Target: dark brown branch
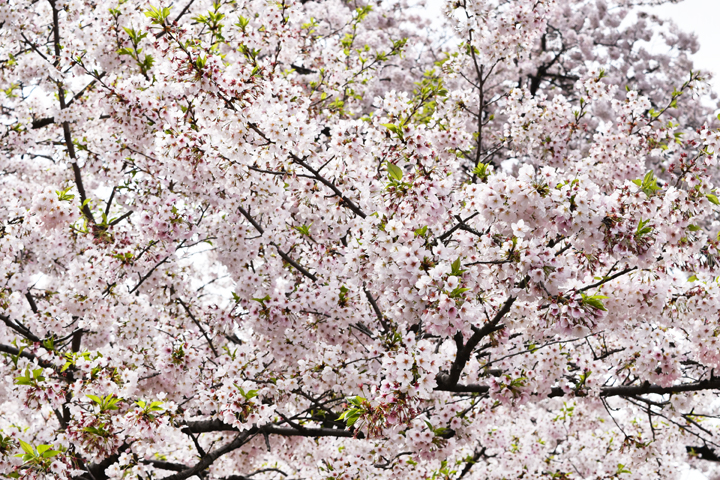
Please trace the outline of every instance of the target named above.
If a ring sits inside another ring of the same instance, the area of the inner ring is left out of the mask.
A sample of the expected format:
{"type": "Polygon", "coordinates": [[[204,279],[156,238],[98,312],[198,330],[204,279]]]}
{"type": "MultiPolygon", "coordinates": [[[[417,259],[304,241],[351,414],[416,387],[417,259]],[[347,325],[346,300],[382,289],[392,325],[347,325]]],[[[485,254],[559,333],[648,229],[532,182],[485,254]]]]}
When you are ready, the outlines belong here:
{"type": "Polygon", "coordinates": [[[627,268],[611,276],[606,277],[599,281],[590,285],[584,287],[576,291],[578,292],[583,292],[595,288],[604,284],[616,278],[626,274],[635,270],[639,267],[635,266],[637,267],[627,268]]]}
{"type": "Polygon", "coordinates": [[[66,107],[68,107],[76,100],[82,97],[87,90],[92,88],[99,80],[106,76],[106,72],[103,72],[94,79],[76,94],[67,102],[66,107]]]}
{"type": "Polygon", "coordinates": [[[25,296],[30,306],[32,311],[36,314],[40,312],[39,311],[33,296],[32,295],[29,291],[25,294],[25,296]]]}
{"type": "MultiPolygon", "coordinates": [[[[690,383],[680,384],[666,387],[645,383],[640,385],[624,386],[611,386],[601,387],[600,392],[600,397],[635,397],[639,395],[650,394],[664,395],[698,391],[716,390],[720,390],[720,378],[712,378],[714,379],[690,383]]],[[[438,387],[434,390],[461,393],[489,393],[489,387],[485,385],[474,384],[462,385],[464,384],[443,385],[438,382],[438,387]]],[[[548,397],[562,397],[566,395],[565,391],[559,387],[553,387],[548,397]]],[[[588,396],[578,391],[577,396],[588,396]]]]}
{"type": "Polygon", "coordinates": [[[28,46],[44,60],[49,62],[48,58],[38,49],[36,45],[29,40],[24,34],[23,32],[20,32],[20,34],[23,39],[28,46]]]}
{"type": "Polygon", "coordinates": [[[261,473],[272,472],[278,473],[285,477],[288,475],[281,470],[277,468],[264,468],[251,473],[246,475],[233,475],[226,477],[224,477],[220,480],[247,480],[256,475],[261,473]]]}
{"type": "Polygon", "coordinates": [[[467,227],[466,222],[471,219],[480,214],[476,212],[464,220],[457,216],[456,217],[459,222],[455,225],[452,228],[435,239],[434,244],[437,244],[437,242],[444,242],[448,238],[456,231],[459,229],[465,229],[464,226],[467,227]]]}
{"type": "Polygon", "coordinates": [[[63,129],[66,145],[71,158],[73,161],[71,165],[73,170],[76,187],[79,193],[81,202],[81,209],[84,215],[88,220],[90,222],[94,224],[95,220],[93,215],[87,203],[86,202],[87,198],[82,179],[80,168],[77,163],[77,159],[75,155],[74,145],[72,143],[71,135],[68,123],[64,121],[63,125],[63,129]]]}
{"type": "MultiPolygon", "coordinates": [[[[42,119],[33,120],[31,124],[31,129],[39,129],[44,127],[55,123],[54,117],[40,118],[42,119]]],[[[73,102],[77,100],[90,88],[96,84],[97,80],[96,78],[79,92],[76,94],[67,102],[66,107],[70,106],[73,102]]],[[[105,71],[98,76],[99,79],[106,75],[105,71]]]]}
{"type": "Polygon", "coordinates": [[[82,339],[82,336],[84,332],[84,330],[80,329],[73,333],[71,347],[71,351],[76,353],[80,351],[82,339]]]}
{"type": "Polygon", "coordinates": [[[185,422],[185,426],[180,430],[186,433],[204,433],[226,431],[236,431],[236,428],[217,419],[211,420],[185,422]]]}
{"type": "MultiPolygon", "coordinates": [[[[81,211],[90,223],[95,224],[95,219],[86,201],[87,197],[82,178],[80,168],[77,163],[77,158],[72,138],[70,127],[68,122],[63,122],[62,126],[65,143],[68,153],[71,159],[71,165],[74,175],[75,184],[80,197],[81,207],[81,211]]],[[[55,0],[50,0],[53,16],[53,37],[55,53],[55,67],[60,60],[61,51],[59,29],[59,14],[55,0]]],[[[67,109],[67,105],[65,101],[65,91],[61,82],[57,82],[58,94],[61,110],[67,109]]]]}
{"type": "Polygon", "coordinates": [[[700,459],[705,460],[716,462],[720,462],[720,456],[717,455],[714,450],[711,449],[707,446],[698,447],[696,446],[687,446],[686,450],[690,455],[700,459]]]}
{"type": "Polygon", "coordinates": [[[176,463],[164,461],[147,459],[143,459],[142,462],[146,464],[151,465],[156,468],[170,471],[181,472],[189,468],[187,465],[176,463]]]}
{"type": "Polygon", "coordinates": [[[50,368],[54,369],[56,367],[48,361],[40,359],[35,355],[25,350],[21,351],[17,348],[8,345],[0,344],[0,351],[7,354],[19,356],[27,359],[33,361],[37,361],[38,365],[44,368],[50,368]]]}
{"type": "Polygon", "coordinates": [[[295,162],[302,166],[313,174],[316,180],[317,180],[332,190],[335,195],[341,198],[348,208],[363,219],[366,218],[366,214],[353,202],[349,199],[331,182],[325,178],[316,170],[311,167],[302,159],[291,153],[289,154],[295,162]]]}
{"type": "Polygon", "coordinates": [[[54,117],[46,117],[48,118],[43,118],[35,120],[32,121],[31,125],[31,129],[39,129],[51,124],[55,123],[54,117]]]}
{"type": "Polygon", "coordinates": [[[117,187],[113,187],[109,198],[106,204],[105,213],[104,211],[106,218],[109,214],[110,210],[114,196],[116,192],[117,187]]]}
{"type": "MultiPolygon", "coordinates": [[[[171,476],[165,477],[166,480],[182,480],[198,474],[210,466],[219,457],[242,446],[253,436],[257,434],[270,435],[316,437],[355,437],[362,438],[363,436],[352,431],[327,428],[304,428],[300,430],[294,428],[280,427],[273,425],[267,425],[262,427],[253,427],[240,433],[233,441],[220,448],[205,455],[195,466],[171,476]]],[[[218,420],[210,420],[198,422],[187,422],[183,428],[184,432],[201,433],[224,431],[236,431],[237,429],[218,420]]]]}
{"type": "Polygon", "coordinates": [[[317,281],[317,277],[313,274],[306,270],[306,269],[296,262],[279,248],[273,241],[271,245],[275,246],[279,254],[287,263],[291,265],[297,270],[305,276],[310,279],[314,282],[317,281]]]}
{"type": "MultiPolygon", "coordinates": [[[[177,23],[186,13],[192,5],[194,2],[194,0],[190,0],[188,3],[179,14],[175,19],[172,24],[177,24],[177,23]]],[[[164,30],[154,36],[156,37],[154,38],[158,39],[164,35],[167,32],[166,27],[164,30]]]]}
{"type": "Polygon", "coordinates": [[[121,216],[115,219],[107,225],[109,226],[113,226],[119,223],[126,218],[128,218],[131,214],[132,216],[133,211],[128,211],[130,212],[127,212],[121,216]]]}
{"type": "Polygon", "coordinates": [[[141,277],[138,283],[129,291],[129,295],[135,292],[152,274],[157,268],[168,260],[169,256],[166,256],[166,257],[154,266],[153,267],[145,276],[141,277]]]}
{"type": "Polygon", "coordinates": [[[467,267],[477,265],[498,265],[503,264],[510,263],[513,261],[511,260],[491,260],[487,261],[478,261],[465,264],[462,266],[467,267]]]}
{"type": "Polygon", "coordinates": [[[459,476],[454,480],[460,480],[468,474],[474,465],[478,462],[480,458],[484,456],[486,450],[483,446],[483,448],[479,450],[475,450],[473,457],[467,461],[464,467],[459,476]]]}
{"type": "Polygon", "coordinates": [[[473,329],[474,333],[463,346],[463,337],[459,331],[455,338],[458,349],[455,360],[452,365],[449,373],[441,373],[437,375],[436,379],[438,386],[442,389],[450,391],[457,385],[461,374],[465,366],[471,357],[473,351],[478,344],[483,338],[500,329],[499,324],[502,319],[510,310],[517,297],[510,296],[505,302],[495,315],[493,319],[480,328],[474,327],[473,329]]]}
{"type": "Polygon", "coordinates": [[[299,75],[306,75],[316,73],[318,71],[294,64],[290,64],[291,68],[296,71],[299,75]]]}
{"type": "Polygon", "coordinates": [[[177,300],[183,307],[188,315],[198,328],[206,340],[215,357],[218,357],[218,354],[214,346],[212,341],[199,322],[192,313],[189,308],[187,304],[185,304],[179,297],[177,300]]]}
{"type": "MultiPolygon", "coordinates": [[[[262,427],[254,427],[247,431],[254,433],[266,433],[270,435],[289,436],[322,437],[342,437],[346,438],[355,436],[354,432],[350,430],[327,428],[305,428],[299,429],[288,427],[279,427],[275,425],[267,425],[262,427]]],[[[218,419],[197,421],[186,422],[180,431],[195,433],[204,433],[228,431],[237,431],[236,427],[225,423],[218,419]]]]}
{"type": "Polygon", "coordinates": [[[362,288],[368,300],[371,305],[376,316],[378,320],[382,326],[385,332],[390,332],[389,326],[382,313],[376,301],[371,294],[366,288],[362,288]]]}
{"type": "Polygon", "coordinates": [[[14,321],[9,317],[0,313],[0,319],[10,328],[24,337],[34,342],[41,342],[41,339],[34,334],[26,327],[18,321],[14,321]]]}
{"type": "Polygon", "coordinates": [[[130,448],[130,444],[124,443],[117,451],[117,453],[110,455],[98,463],[85,465],[84,467],[90,474],[94,480],[107,480],[106,470],[109,466],[118,461],[120,455],[130,448]]]}
{"type": "MultiPolygon", "coordinates": [[[[299,264],[286,253],[282,251],[276,243],[270,241],[270,245],[274,246],[281,257],[285,261],[292,266],[302,274],[314,282],[317,281],[317,277],[299,264]]],[[[264,235],[264,229],[260,225],[242,206],[238,206],[238,209],[243,216],[250,222],[260,235],[264,235]]]]}
{"type": "Polygon", "coordinates": [[[238,434],[233,441],[209,453],[205,456],[196,464],[194,466],[170,476],[164,478],[167,480],[182,480],[198,474],[208,468],[218,458],[244,445],[256,432],[252,431],[256,429],[250,429],[238,434]]]}
{"type": "Polygon", "coordinates": [[[670,394],[696,391],[713,390],[720,389],[720,378],[712,378],[714,379],[690,383],[675,385],[667,387],[646,383],[636,386],[621,386],[603,387],[601,390],[601,396],[633,396],[645,394],[670,394]]]}

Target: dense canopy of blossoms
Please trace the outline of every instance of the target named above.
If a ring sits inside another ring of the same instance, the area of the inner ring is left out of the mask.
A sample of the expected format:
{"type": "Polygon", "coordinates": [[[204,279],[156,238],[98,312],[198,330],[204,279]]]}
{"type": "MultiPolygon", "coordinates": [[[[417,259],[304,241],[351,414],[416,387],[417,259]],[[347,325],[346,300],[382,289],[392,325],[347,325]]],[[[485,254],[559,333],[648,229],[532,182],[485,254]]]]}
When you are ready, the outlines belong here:
{"type": "Polygon", "coordinates": [[[718,159],[720,136],[703,73],[694,70],[688,56],[697,49],[696,40],[623,0],[451,0],[437,20],[403,0],[182,0],[0,0],[0,476],[33,479],[408,479],[621,479],[678,478],[691,465],[713,476],[719,450],[720,326],[718,159]]]}

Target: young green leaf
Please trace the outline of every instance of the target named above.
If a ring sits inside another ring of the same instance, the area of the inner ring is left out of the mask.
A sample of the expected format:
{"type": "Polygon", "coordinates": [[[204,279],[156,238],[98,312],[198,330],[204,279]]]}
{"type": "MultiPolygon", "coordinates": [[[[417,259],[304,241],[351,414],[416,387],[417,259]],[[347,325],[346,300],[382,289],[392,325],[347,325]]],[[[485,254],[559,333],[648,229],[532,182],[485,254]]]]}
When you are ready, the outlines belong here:
{"type": "Polygon", "coordinates": [[[388,175],[391,180],[393,180],[399,182],[402,180],[403,174],[403,170],[399,167],[392,163],[388,162],[387,161],[388,175]]]}
{"type": "Polygon", "coordinates": [[[589,296],[582,293],[582,303],[590,306],[599,310],[608,311],[602,302],[603,299],[607,299],[608,297],[603,295],[599,295],[589,296]]]}

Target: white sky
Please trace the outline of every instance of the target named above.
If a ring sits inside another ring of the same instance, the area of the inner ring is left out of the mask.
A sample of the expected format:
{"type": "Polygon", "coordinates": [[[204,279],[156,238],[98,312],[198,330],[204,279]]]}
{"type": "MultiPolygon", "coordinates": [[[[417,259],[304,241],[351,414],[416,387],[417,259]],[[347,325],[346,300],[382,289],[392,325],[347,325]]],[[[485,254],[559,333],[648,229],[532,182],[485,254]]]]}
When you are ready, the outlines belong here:
{"type": "MultiPolygon", "coordinates": [[[[720,93],[720,0],[681,0],[677,3],[650,7],[642,7],[642,9],[652,12],[661,17],[673,20],[683,31],[695,33],[698,37],[701,48],[693,57],[696,68],[713,72],[715,77],[712,83],[716,92],[720,93]]],[[[427,11],[432,15],[440,16],[442,0],[425,0],[427,11]]]]}
{"type": "Polygon", "coordinates": [[[696,68],[712,71],[715,77],[712,83],[716,92],[720,93],[720,0],[685,0],[675,4],[668,4],[646,9],[656,14],[662,18],[672,19],[683,31],[695,33],[698,37],[701,48],[693,57],[696,68]]]}

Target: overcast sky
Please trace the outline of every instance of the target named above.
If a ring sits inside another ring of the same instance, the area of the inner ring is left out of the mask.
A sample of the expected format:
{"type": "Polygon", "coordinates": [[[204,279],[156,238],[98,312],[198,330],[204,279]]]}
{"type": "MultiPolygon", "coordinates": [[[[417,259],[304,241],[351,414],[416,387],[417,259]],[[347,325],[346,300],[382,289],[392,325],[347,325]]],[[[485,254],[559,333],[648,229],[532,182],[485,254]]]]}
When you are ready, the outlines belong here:
{"type": "Polygon", "coordinates": [[[663,5],[649,9],[659,16],[672,19],[685,31],[697,33],[701,47],[699,52],[693,56],[697,68],[708,70],[714,73],[715,77],[713,84],[716,91],[720,93],[720,0],[685,0],[676,4],[663,5]]]}

